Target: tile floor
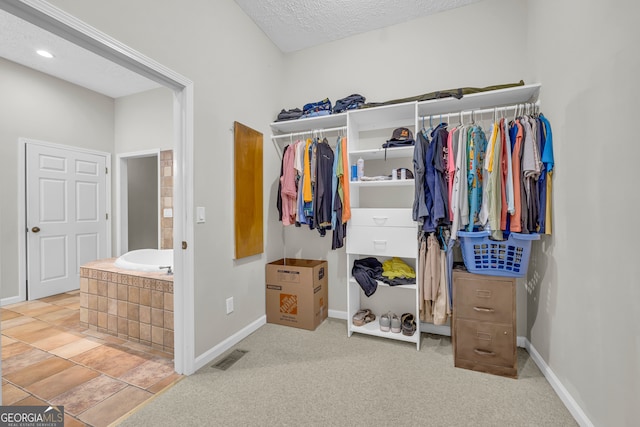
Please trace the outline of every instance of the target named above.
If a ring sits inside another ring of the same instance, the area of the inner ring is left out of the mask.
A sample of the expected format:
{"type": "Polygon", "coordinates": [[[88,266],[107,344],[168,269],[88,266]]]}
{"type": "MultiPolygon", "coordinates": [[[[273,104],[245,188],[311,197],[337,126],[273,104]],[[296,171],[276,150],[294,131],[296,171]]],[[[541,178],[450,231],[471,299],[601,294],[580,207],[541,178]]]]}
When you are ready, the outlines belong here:
{"type": "Polygon", "coordinates": [[[128,342],[113,336],[80,327],[79,316],[79,290],[38,300],[9,305],[1,308],[2,356],[2,405],[64,405],[65,415],[65,426],[106,426],[119,419],[160,391],[183,378],[174,372],[172,355],[132,342],[128,342]]]}

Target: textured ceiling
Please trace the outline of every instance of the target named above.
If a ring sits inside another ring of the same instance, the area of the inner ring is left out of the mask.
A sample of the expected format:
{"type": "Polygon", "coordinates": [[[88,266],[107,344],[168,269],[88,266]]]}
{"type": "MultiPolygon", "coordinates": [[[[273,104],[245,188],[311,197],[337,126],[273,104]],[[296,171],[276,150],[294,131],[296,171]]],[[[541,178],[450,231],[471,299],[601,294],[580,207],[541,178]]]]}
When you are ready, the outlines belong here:
{"type": "MultiPolygon", "coordinates": [[[[480,0],[267,0],[234,0],[244,11],[283,52],[291,52],[361,33],[401,23],[423,16],[466,5],[480,0]]],[[[0,56],[33,69],[46,73],[111,97],[116,98],[156,88],[158,84],[35,26],[2,10],[0,4],[0,56]],[[46,49],[54,54],[55,58],[47,60],[34,53],[38,49],[46,49]]]]}
{"type": "Polygon", "coordinates": [[[0,56],[9,60],[89,89],[113,98],[124,96],[159,87],[157,83],[152,81],[63,39],[0,9],[0,56]],[[44,49],[54,54],[54,58],[46,59],[35,53],[39,49],[44,49]]]}
{"type": "Polygon", "coordinates": [[[401,23],[423,16],[466,5],[481,0],[311,0],[234,0],[244,11],[283,52],[291,52],[357,34],[401,23]]]}

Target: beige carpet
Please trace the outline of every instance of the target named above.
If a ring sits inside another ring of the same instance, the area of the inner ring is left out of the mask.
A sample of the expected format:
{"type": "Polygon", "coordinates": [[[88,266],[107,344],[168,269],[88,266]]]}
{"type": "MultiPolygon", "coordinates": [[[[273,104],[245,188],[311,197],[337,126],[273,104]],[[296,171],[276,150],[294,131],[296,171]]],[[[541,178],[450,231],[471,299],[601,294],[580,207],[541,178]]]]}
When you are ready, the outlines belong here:
{"type": "Polygon", "coordinates": [[[454,367],[450,338],[424,334],[420,352],[412,344],[356,334],[348,339],[345,320],[328,319],[313,332],[282,326],[267,324],[230,350],[238,349],[249,351],[226,371],[212,368],[215,361],[180,382],[123,421],[122,426],[468,426],[576,426],[576,423],[525,350],[519,349],[519,378],[515,380],[454,367]]]}

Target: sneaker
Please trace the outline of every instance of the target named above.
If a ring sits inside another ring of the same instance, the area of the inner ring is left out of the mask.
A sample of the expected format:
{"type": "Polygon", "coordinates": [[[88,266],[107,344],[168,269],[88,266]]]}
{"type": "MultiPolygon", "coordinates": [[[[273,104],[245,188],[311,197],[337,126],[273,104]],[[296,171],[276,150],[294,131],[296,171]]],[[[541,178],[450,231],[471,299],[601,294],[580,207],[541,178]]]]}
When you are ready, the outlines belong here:
{"type": "Polygon", "coordinates": [[[391,313],[391,332],[396,333],[400,333],[401,331],[401,323],[400,319],[395,313],[391,313]]]}
{"type": "Polygon", "coordinates": [[[380,330],[383,332],[389,332],[391,328],[391,313],[387,313],[380,316],[379,324],[380,326],[380,330]]]}

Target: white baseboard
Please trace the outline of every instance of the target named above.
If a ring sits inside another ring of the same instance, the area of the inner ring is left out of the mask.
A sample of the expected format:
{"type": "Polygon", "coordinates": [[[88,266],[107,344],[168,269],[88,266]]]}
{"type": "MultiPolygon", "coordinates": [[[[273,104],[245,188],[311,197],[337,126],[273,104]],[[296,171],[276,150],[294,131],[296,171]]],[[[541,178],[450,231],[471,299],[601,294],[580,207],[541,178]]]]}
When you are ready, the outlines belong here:
{"type": "Polygon", "coordinates": [[[536,364],[561,400],[579,425],[585,427],[593,427],[594,425],[589,419],[582,409],[546,363],[540,354],[536,350],[526,337],[518,337],[519,345],[520,347],[520,339],[524,340],[524,347],[528,352],[531,358],[536,364]]]}
{"type": "Polygon", "coordinates": [[[1,299],[0,302],[0,306],[4,306],[21,302],[25,301],[24,300],[23,298],[19,296],[14,296],[16,297],[10,297],[1,299]]]}
{"type": "Polygon", "coordinates": [[[266,315],[264,315],[223,341],[219,344],[197,357],[196,358],[194,364],[194,372],[200,369],[220,356],[236,344],[248,336],[262,326],[266,324],[266,315]]]}
{"type": "Polygon", "coordinates": [[[347,320],[347,312],[345,311],[341,311],[328,309],[328,317],[345,320],[347,320]]]}

